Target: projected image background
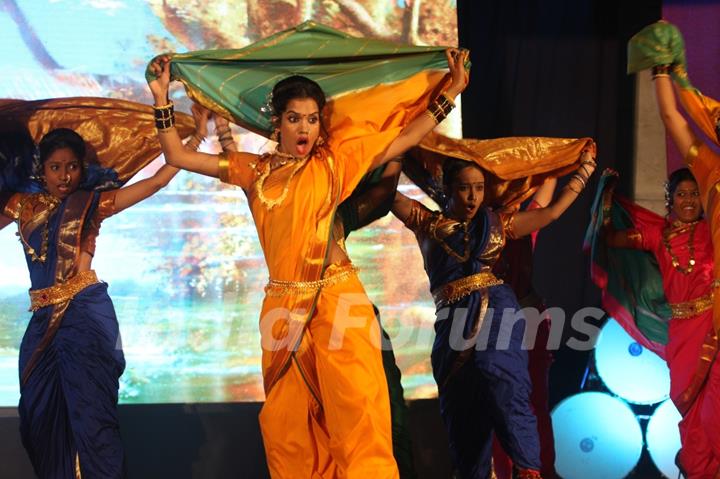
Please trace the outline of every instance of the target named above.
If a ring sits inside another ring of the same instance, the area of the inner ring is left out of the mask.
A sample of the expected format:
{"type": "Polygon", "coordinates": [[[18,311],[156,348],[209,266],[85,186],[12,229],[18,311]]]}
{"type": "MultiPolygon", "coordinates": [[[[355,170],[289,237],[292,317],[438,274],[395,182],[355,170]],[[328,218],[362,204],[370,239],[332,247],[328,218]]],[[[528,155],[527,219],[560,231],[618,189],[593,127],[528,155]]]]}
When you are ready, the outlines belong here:
{"type": "MultiPolygon", "coordinates": [[[[121,379],[121,403],[257,401],[263,399],[258,318],[267,272],[243,191],[194,174],[180,173],[165,190],[103,223],[93,265],[100,278],[108,282],[122,332],[127,368],[121,379]]],[[[0,6],[0,98],[35,99],[70,96],[102,96],[151,103],[143,75],[147,61],[160,52],[220,48],[239,48],[310,18],[352,34],[385,38],[414,44],[457,45],[456,5],[454,0],[259,0],[206,1],[194,0],[5,0],[0,6]]],[[[371,299],[380,307],[383,322],[393,340],[408,399],[435,395],[429,360],[433,335],[433,310],[421,259],[413,235],[388,216],[351,236],[347,245],[371,299]]],[[[0,406],[15,406],[19,397],[17,362],[20,341],[30,317],[28,295],[29,281],[22,249],[15,235],[15,224],[0,230],[0,406]]],[[[241,149],[258,152],[270,147],[266,140],[239,129],[233,131],[241,149]]],[[[172,93],[179,110],[189,111],[189,104],[179,85],[172,93]]],[[[201,147],[209,152],[219,148],[212,135],[201,147]]],[[[145,177],[160,165],[159,159],[138,176],[145,177]]],[[[419,195],[418,189],[406,184],[401,187],[412,195],[419,195]]]]}

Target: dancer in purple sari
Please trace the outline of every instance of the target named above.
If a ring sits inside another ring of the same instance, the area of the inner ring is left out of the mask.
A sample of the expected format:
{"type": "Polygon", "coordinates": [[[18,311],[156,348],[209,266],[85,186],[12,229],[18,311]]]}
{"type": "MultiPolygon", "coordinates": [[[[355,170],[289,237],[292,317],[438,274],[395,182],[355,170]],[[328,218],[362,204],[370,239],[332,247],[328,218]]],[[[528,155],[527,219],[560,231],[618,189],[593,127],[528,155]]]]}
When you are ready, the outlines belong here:
{"type": "MultiPolygon", "coordinates": [[[[0,136],[0,215],[18,222],[18,236],[23,246],[31,282],[30,293],[32,316],[20,345],[20,425],[22,440],[37,475],[42,478],[124,478],[124,458],[117,413],[119,379],[125,367],[117,320],[107,284],[99,280],[91,265],[102,220],[150,196],[168,183],[179,170],[164,164],[153,176],[122,188],[116,170],[89,167],[86,162],[86,141],[72,129],[57,128],[44,135],[36,153],[33,141],[27,132],[3,132],[0,136]],[[29,163],[33,164],[35,179],[19,179],[29,163]]],[[[199,130],[203,129],[207,114],[199,113],[199,130]]],[[[131,152],[149,158],[154,155],[136,151],[131,152]]]]}

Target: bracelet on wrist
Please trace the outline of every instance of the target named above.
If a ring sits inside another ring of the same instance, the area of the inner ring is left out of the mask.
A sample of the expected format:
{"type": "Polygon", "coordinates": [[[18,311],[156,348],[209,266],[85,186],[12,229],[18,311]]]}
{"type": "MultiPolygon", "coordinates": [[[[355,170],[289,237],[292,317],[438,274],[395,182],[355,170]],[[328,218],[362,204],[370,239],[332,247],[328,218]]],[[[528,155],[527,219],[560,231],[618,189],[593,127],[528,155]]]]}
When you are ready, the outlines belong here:
{"type": "Polygon", "coordinates": [[[653,80],[659,77],[668,77],[672,67],[669,63],[664,65],[657,65],[652,68],[652,78],[653,80]]]}
{"type": "Polygon", "coordinates": [[[155,123],[156,128],[160,131],[166,131],[174,127],[175,123],[174,106],[173,102],[169,102],[168,104],[160,107],[157,106],[153,106],[154,115],[155,123]]]}

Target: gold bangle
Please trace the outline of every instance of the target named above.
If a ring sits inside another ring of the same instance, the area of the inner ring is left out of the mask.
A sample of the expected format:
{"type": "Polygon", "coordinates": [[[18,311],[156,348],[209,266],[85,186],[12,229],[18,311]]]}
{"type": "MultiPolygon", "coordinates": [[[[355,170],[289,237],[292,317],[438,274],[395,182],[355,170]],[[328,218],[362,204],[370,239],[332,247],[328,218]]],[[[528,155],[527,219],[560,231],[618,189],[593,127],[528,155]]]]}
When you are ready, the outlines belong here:
{"type": "Polygon", "coordinates": [[[570,181],[565,187],[567,189],[573,192],[578,195],[582,192],[582,189],[578,190],[572,188],[570,181]]]}
{"type": "Polygon", "coordinates": [[[433,112],[429,108],[424,111],[424,114],[428,115],[436,125],[440,123],[439,122],[437,118],[433,112]]]}
{"type": "Polygon", "coordinates": [[[174,103],[171,101],[166,104],[167,105],[159,106],[154,105],[152,106],[155,111],[160,111],[174,109],[174,103]]]}
{"type": "Polygon", "coordinates": [[[654,80],[661,77],[670,77],[670,75],[665,73],[660,73],[662,74],[656,74],[652,76],[652,80],[654,80]]]}
{"type": "Polygon", "coordinates": [[[574,179],[578,180],[581,184],[581,188],[584,189],[586,186],[586,180],[580,174],[576,173],[571,178],[571,180],[574,179]]]}
{"type": "Polygon", "coordinates": [[[444,92],[439,95],[439,96],[443,97],[453,108],[456,107],[456,104],[453,99],[452,99],[444,92]]]}

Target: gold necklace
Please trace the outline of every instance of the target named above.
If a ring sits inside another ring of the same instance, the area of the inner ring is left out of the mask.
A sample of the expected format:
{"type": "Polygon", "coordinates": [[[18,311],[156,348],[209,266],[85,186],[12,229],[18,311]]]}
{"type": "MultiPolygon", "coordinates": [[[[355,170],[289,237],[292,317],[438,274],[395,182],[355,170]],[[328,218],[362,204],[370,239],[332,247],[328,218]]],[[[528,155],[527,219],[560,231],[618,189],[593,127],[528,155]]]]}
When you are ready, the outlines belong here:
{"type": "Polygon", "coordinates": [[[464,254],[461,256],[456,252],[441,238],[437,236],[436,229],[439,222],[443,217],[442,215],[438,214],[430,226],[430,234],[432,238],[439,242],[440,246],[451,256],[455,258],[460,262],[466,262],[470,257],[470,237],[468,227],[469,221],[458,222],[463,226],[464,236],[463,234],[464,250],[464,254]]]}
{"type": "Polygon", "coordinates": [[[690,224],[689,241],[688,247],[689,255],[689,259],[687,267],[684,268],[680,266],[679,259],[672,251],[669,238],[670,231],[668,229],[663,232],[663,244],[671,258],[672,266],[681,273],[686,275],[692,272],[696,263],[694,257],[694,237],[695,231],[698,221],[696,221],[690,224]]]}
{"type": "MultiPolygon", "coordinates": [[[[60,200],[50,195],[42,194],[36,197],[39,203],[48,207],[47,216],[41,232],[41,239],[40,256],[22,235],[22,226],[20,220],[18,220],[18,230],[16,233],[27,254],[30,256],[32,262],[37,262],[44,263],[47,258],[47,254],[49,247],[49,221],[53,214],[54,209],[60,204],[60,200]]],[[[26,202],[35,195],[29,195],[20,206],[20,212],[23,212],[26,202]]]]}
{"type": "MultiPolygon", "coordinates": [[[[298,159],[290,155],[296,162],[285,184],[281,194],[277,198],[270,200],[264,194],[263,189],[265,181],[270,174],[272,169],[270,162],[272,157],[268,159],[263,170],[255,184],[255,189],[259,200],[267,210],[271,210],[284,202],[288,194],[291,181],[298,171],[302,168],[309,158],[309,155],[298,159]]],[[[282,160],[278,163],[278,167],[284,166],[289,160],[285,160],[283,163],[282,160]]]]}

